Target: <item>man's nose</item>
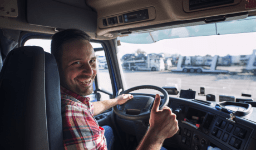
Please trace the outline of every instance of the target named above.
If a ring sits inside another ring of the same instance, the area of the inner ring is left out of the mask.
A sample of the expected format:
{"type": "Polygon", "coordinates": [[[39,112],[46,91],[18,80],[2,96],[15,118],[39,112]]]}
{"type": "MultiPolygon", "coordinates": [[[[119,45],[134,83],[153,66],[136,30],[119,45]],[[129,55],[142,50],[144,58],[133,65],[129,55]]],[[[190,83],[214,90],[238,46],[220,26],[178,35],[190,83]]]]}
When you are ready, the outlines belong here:
{"type": "Polygon", "coordinates": [[[82,69],[83,74],[85,74],[89,76],[93,75],[94,70],[93,69],[91,65],[90,64],[86,64],[82,67],[83,71],[82,69]]]}

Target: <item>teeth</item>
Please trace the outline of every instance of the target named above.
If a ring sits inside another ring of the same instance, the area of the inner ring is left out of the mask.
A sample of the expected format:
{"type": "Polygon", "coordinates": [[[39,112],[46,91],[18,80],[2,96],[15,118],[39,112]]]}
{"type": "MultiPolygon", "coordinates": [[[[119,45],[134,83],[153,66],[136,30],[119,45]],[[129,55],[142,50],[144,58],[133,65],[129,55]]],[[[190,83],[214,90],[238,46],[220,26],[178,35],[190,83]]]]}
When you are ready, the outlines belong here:
{"type": "Polygon", "coordinates": [[[91,80],[87,81],[84,81],[84,83],[89,83],[90,81],[91,80]]]}
{"type": "Polygon", "coordinates": [[[86,84],[90,83],[92,81],[90,80],[88,81],[80,81],[81,83],[86,84]]]}

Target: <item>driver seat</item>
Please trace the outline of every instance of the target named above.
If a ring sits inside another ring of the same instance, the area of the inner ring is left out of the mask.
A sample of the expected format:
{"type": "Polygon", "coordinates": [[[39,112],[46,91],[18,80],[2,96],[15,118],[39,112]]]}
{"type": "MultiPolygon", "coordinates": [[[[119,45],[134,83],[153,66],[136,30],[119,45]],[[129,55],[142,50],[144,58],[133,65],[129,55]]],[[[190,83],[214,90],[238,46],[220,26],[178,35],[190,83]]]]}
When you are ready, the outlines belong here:
{"type": "Polygon", "coordinates": [[[41,47],[31,46],[26,46],[24,47],[16,48],[9,53],[4,63],[0,76],[0,95],[1,105],[0,114],[1,118],[0,125],[0,149],[7,150],[15,150],[19,149],[26,150],[59,150],[64,149],[63,144],[63,140],[61,110],[61,103],[60,88],[58,68],[54,56],[45,52],[41,47]]]}

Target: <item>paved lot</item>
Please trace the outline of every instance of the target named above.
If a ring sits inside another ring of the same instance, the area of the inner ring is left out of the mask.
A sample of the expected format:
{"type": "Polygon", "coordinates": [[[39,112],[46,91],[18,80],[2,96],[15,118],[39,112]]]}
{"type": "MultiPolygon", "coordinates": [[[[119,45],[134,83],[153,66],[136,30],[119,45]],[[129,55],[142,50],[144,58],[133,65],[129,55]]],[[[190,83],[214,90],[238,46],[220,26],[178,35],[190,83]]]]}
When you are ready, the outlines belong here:
{"type": "MultiPolygon", "coordinates": [[[[140,85],[154,85],[162,87],[165,86],[175,86],[181,89],[191,89],[199,93],[200,87],[205,87],[205,94],[212,94],[216,95],[217,101],[219,96],[220,95],[226,95],[240,97],[242,93],[251,94],[255,101],[256,98],[256,77],[250,73],[238,73],[234,75],[224,74],[213,74],[181,73],[176,73],[169,71],[160,72],[144,71],[124,71],[125,78],[126,82],[128,88],[140,85]]],[[[150,90],[143,90],[137,92],[157,93],[156,91],[150,90]]],[[[228,68],[237,72],[240,68],[236,67],[228,68]]],[[[205,99],[205,97],[196,95],[198,99],[205,99]]],[[[108,72],[105,70],[100,70],[103,74],[108,72]]]]}

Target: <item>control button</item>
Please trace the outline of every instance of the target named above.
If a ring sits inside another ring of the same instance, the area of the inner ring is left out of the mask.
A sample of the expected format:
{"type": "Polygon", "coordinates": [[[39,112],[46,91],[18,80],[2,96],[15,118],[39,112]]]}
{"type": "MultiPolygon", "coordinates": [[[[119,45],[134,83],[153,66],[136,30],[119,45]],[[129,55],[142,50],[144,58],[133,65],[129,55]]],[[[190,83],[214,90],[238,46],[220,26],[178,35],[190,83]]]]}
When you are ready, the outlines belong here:
{"type": "Polygon", "coordinates": [[[230,133],[232,130],[234,125],[230,124],[229,124],[226,130],[226,131],[230,133]]]}
{"type": "Polygon", "coordinates": [[[229,134],[225,133],[222,139],[222,141],[226,142],[229,136],[229,134]]]}
{"type": "Polygon", "coordinates": [[[216,127],[212,130],[211,134],[214,136],[215,136],[218,130],[216,127]]]}
{"type": "Polygon", "coordinates": [[[186,137],[182,137],[181,142],[185,144],[186,142],[186,137]]]}
{"type": "Polygon", "coordinates": [[[203,128],[203,132],[206,134],[210,133],[209,132],[207,129],[203,128]]]}
{"type": "Polygon", "coordinates": [[[128,22],[128,18],[127,15],[123,15],[124,19],[124,22],[128,22]]]}
{"type": "Polygon", "coordinates": [[[185,136],[187,133],[187,129],[185,127],[183,133],[185,136]]]}
{"type": "Polygon", "coordinates": [[[107,26],[107,20],[105,19],[103,19],[103,25],[106,26],[107,26]]]}
{"type": "Polygon", "coordinates": [[[238,134],[239,137],[243,139],[244,139],[245,136],[247,131],[243,129],[242,128],[238,134]]]}
{"type": "Polygon", "coordinates": [[[232,137],[229,142],[229,145],[233,146],[236,140],[236,138],[234,137],[232,137]]]}
{"type": "Polygon", "coordinates": [[[193,139],[197,141],[199,141],[199,137],[196,135],[195,134],[193,139]]]}
{"type": "Polygon", "coordinates": [[[191,133],[188,129],[187,134],[187,136],[190,137],[191,135],[191,133]]]}
{"type": "Polygon", "coordinates": [[[234,135],[238,135],[241,129],[238,127],[237,126],[233,132],[234,135]]]}
{"type": "Polygon", "coordinates": [[[222,131],[220,129],[217,133],[216,137],[219,138],[221,137],[222,133],[222,131]]]}
{"type": "Polygon", "coordinates": [[[236,139],[234,145],[233,146],[238,149],[240,148],[242,141],[238,139],[236,139]]]}
{"type": "Polygon", "coordinates": [[[190,146],[190,140],[186,140],[186,145],[190,146]]]}
{"type": "Polygon", "coordinates": [[[221,125],[222,121],[221,119],[218,119],[215,125],[218,127],[221,125]]]}
{"type": "Polygon", "coordinates": [[[108,18],[108,24],[110,25],[117,24],[118,23],[117,18],[118,17],[111,17],[113,18],[108,18]]]}
{"type": "Polygon", "coordinates": [[[202,139],[201,142],[202,145],[206,144],[206,140],[204,139],[202,139]]]}
{"type": "Polygon", "coordinates": [[[196,145],[194,149],[195,150],[200,150],[198,145],[196,145]]]}
{"type": "Polygon", "coordinates": [[[220,127],[223,129],[224,129],[227,123],[224,121],[222,122],[220,127]]]}
{"type": "Polygon", "coordinates": [[[115,25],[116,24],[118,24],[118,22],[117,17],[113,17],[115,25]]]}
{"type": "Polygon", "coordinates": [[[122,23],[123,23],[123,17],[121,16],[119,16],[119,22],[122,23]]]}

